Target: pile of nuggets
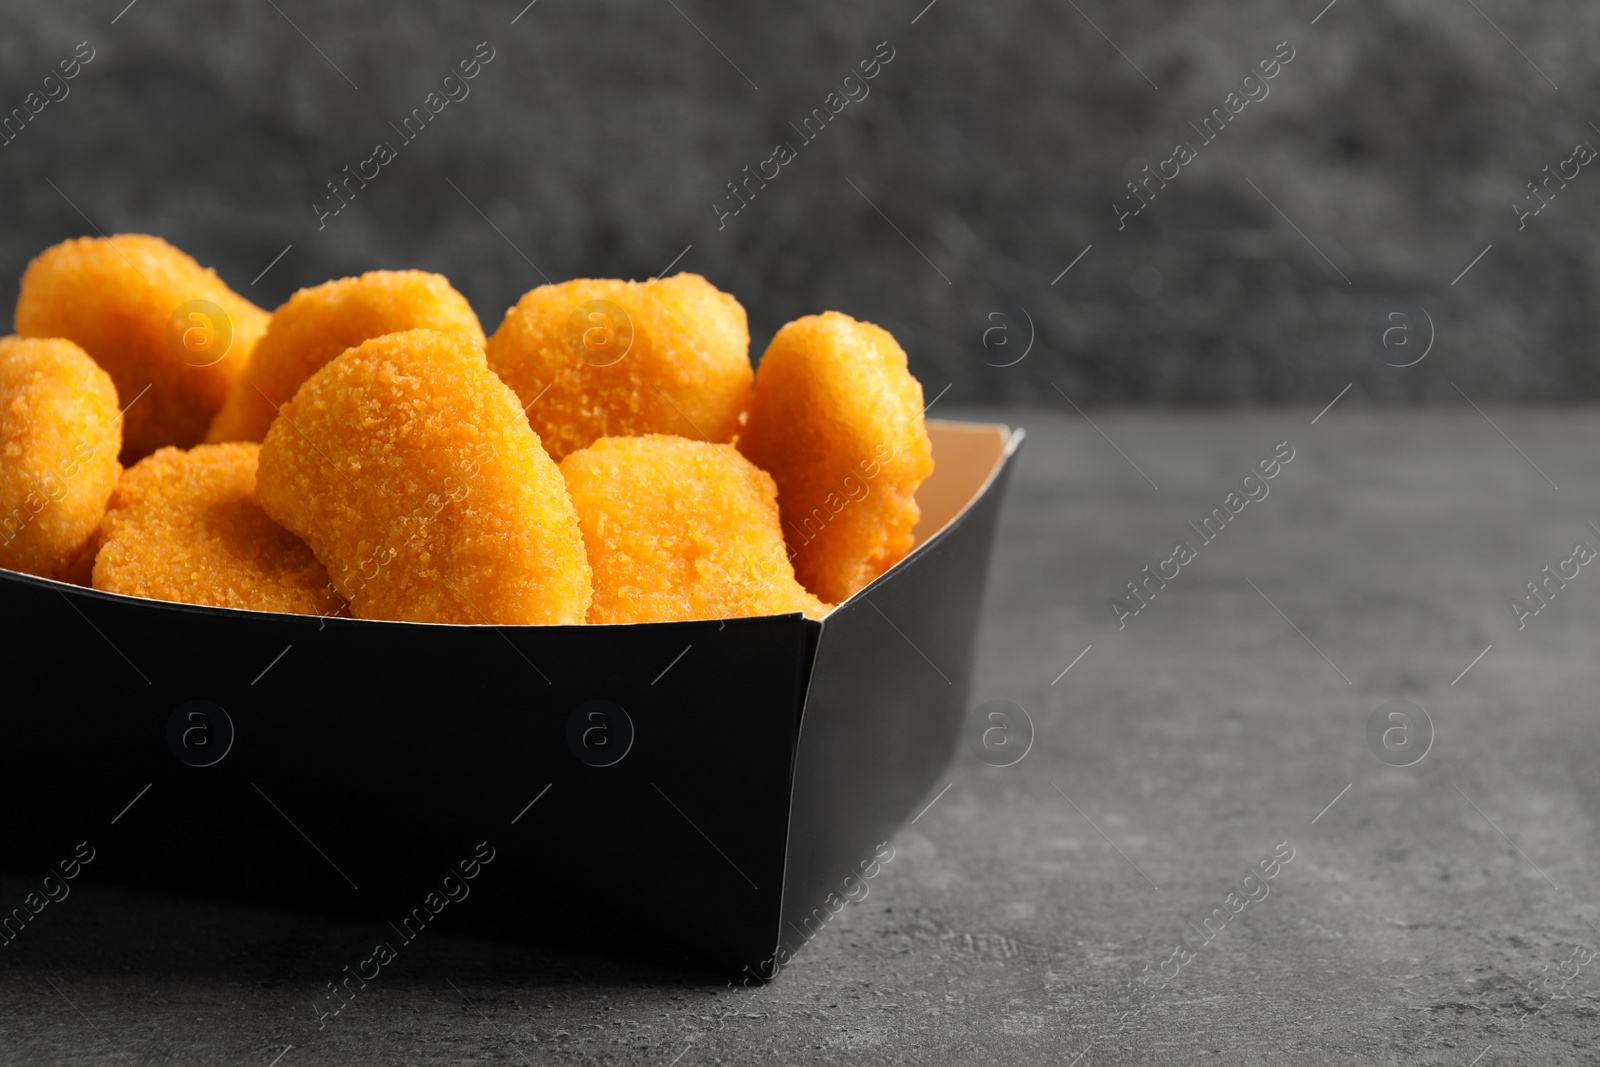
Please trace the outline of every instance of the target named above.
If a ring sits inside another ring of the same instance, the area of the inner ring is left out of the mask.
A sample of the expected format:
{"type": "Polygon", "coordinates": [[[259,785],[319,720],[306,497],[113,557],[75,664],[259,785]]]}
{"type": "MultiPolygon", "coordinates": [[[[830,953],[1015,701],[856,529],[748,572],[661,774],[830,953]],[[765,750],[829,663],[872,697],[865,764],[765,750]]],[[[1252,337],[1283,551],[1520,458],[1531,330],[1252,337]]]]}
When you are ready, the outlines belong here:
{"type": "Polygon", "coordinates": [[[123,235],[65,241],[34,258],[22,278],[13,336],[0,338],[0,567],[132,596],[252,610],[460,624],[631,623],[799,613],[818,619],[907,554],[919,515],[914,493],[933,468],[920,387],[890,333],[833,311],[784,325],[752,371],[746,313],[737,300],[693,273],[640,282],[580,279],[528,291],[487,338],[468,301],[438,274],[381,270],[301,290],[270,314],[236,294],[213,272],[156,236],[123,235]]]}

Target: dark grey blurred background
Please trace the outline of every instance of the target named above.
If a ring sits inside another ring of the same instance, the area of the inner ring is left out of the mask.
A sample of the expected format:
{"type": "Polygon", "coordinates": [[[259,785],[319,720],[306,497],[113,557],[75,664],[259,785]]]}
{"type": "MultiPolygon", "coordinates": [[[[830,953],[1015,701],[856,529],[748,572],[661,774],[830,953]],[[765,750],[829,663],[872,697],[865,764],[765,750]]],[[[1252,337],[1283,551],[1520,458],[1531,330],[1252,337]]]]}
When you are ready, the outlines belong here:
{"type": "Polygon", "coordinates": [[[1267,3],[993,0],[743,3],[714,0],[561,0],[337,5],[298,0],[7,1],[0,43],[0,112],[16,107],[81,41],[96,57],[0,154],[0,274],[9,286],[43,246],[93,229],[159,233],[218,270],[238,290],[270,309],[296,288],[367,269],[418,267],[447,273],[493,331],[506,307],[545,276],[652,276],[692,244],[679,263],[735,294],[749,308],[755,353],[788,318],[832,307],[885,325],[902,340],[931,398],[950,382],[949,400],[1060,400],[1052,383],[1082,402],[1325,402],[1350,382],[1354,399],[1446,399],[1562,400],[1600,397],[1593,353],[1598,175],[1586,168],[1520,233],[1511,201],[1581,141],[1598,144],[1594,49],[1600,42],[1600,6],[1567,0],[1531,5],[1492,0],[1301,0],[1267,3]],[[1158,161],[1285,39],[1296,57],[1171,186],[1119,233],[1112,206],[1143,161],[1158,161]],[[895,59],[743,212],[720,229],[713,207],[746,164],[754,168],[884,40],[895,59]],[[1438,339],[1424,363],[1402,370],[1384,365],[1364,326],[1376,306],[1408,299],[1432,316],[1438,339]],[[413,143],[401,144],[395,125],[485,40],[496,57],[413,143]],[[385,140],[400,156],[319,233],[313,208],[328,181],[385,140]]]}

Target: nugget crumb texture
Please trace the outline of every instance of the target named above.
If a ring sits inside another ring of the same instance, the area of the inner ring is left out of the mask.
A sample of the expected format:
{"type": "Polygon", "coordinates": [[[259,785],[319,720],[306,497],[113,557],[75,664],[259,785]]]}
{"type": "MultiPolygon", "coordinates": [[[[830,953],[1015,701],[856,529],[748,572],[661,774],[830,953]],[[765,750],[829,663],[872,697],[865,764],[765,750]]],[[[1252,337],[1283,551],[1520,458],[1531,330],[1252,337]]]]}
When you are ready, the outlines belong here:
{"type": "Polygon", "coordinates": [[[920,513],[913,494],[933,468],[931,445],[924,426],[922,387],[908,371],[906,353],[887,331],[834,311],[793,321],[778,331],[759,364],[748,420],[737,444],[744,455],[775,478],[783,526],[800,583],[826,602],[837,603],[849,597],[903,557],[913,545],[912,532],[920,513]]]}
{"type": "Polygon", "coordinates": [[[280,406],[291,399],[304,381],[333,358],[371,338],[416,328],[459,332],[481,347],[486,341],[478,319],[465,298],[441,275],[413,271],[376,271],[299,290],[272,314],[265,332],[213,422],[207,437],[208,441],[262,441],[280,406]]]}
{"type": "Polygon", "coordinates": [[[158,450],[126,471],[112,496],[92,574],[94,589],[162,600],[265,611],[331,615],[339,613],[344,603],[333,591],[325,570],[302,540],[270,519],[254,499],[258,446],[252,443],[203,445],[187,451],[170,447],[158,450]]]}
{"type": "Polygon", "coordinates": [[[126,234],[105,238],[78,238],[53,246],[34,259],[24,273],[15,314],[16,332],[27,337],[63,337],[75,342],[109,373],[125,407],[123,460],[130,463],[165,445],[186,447],[201,441],[267,323],[269,314],[236,294],[213,272],[158,237],[126,234]],[[205,301],[221,310],[232,326],[228,330],[204,309],[179,310],[190,301],[205,301]],[[232,339],[220,359],[216,350],[229,332],[232,339]]]}
{"type": "Polygon", "coordinates": [[[109,375],[77,345],[63,339],[28,339],[13,337],[0,338],[0,567],[70,581],[72,568],[88,550],[120,473],[121,430],[116,390],[109,375]]]}
{"type": "Polygon", "coordinates": [[[490,371],[481,348],[460,335],[417,330],[381,336],[343,353],[310,377],[272,425],[262,446],[257,496],[269,514],[309,542],[357,617],[455,623],[562,624],[583,623],[591,598],[590,570],[575,513],[559,470],[527,423],[516,395],[490,371]]]}
{"type": "Polygon", "coordinates": [[[594,575],[594,601],[587,620],[592,623],[649,622],[781,614],[799,611],[818,619],[830,609],[797,583],[781,534],[774,482],[730,445],[710,444],[668,435],[605,438],[564,458],[560,465],[577,512],[594,575]]]}
{"type": "Polygon", "coordinates": [[[489,366],[521,397],[529,422],[556,460],[603,437],[663,433],[719,442],[732,441],[752,381],[746,313],[736,299],[695,274],[681,273],[669,278],[641,283],[612,280],[580,279],[533,289],[519,300],[487,343],[489,366]]]}

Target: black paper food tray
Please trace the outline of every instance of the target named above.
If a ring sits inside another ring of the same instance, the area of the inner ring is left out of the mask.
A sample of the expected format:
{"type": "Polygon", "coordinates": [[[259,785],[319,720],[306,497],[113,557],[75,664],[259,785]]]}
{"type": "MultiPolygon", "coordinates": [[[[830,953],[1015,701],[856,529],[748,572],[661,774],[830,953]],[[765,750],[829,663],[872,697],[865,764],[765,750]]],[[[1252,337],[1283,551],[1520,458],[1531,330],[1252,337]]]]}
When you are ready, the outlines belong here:
{"type": "Polygon", "coordinates": [[[458,931],[649,958],[765,978],[821,928],[888,838],[933,786],[960,739],[994,528],[1021,430],[930,420],[936,471],[917,494],[924,513],[913,552],[819,623],[799,615],[716,621],[596,626],[501,627],[329,619],[155,602],[0,570],[6,729],[0,755],[0,868],[37,877],[88,846],[95,856],[77,875],[85,881],[357,916],[396,946],[430,920],[458,931]]]}

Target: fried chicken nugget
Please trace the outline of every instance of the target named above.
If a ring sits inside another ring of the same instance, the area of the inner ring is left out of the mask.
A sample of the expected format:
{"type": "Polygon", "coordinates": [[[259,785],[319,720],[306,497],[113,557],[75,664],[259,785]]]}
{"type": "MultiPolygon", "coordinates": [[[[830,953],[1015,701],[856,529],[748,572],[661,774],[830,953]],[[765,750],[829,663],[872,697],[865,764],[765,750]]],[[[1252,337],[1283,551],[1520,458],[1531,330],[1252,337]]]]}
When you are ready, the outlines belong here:
{"type": "Polygon", "coordinates": [[[88,549],[120,473],[121,421],[118,417],[117,393],[110,377],[77,345],[62,339],[26,339],[14,337],[0,338],[0,567],[68,581],[75,564],[88,549]]]}
{"type": "Polygon", "coordinates": [[[374,337],[417,328],[460,332],[482,347],[486,339],[476,315],[464,297],[441,275],[412,270],[408,271],[375,271],[300,290],[273,312],[264,336],[256,345],[242,374],[232,387],[207,436],[207,441],[262,441],[282,404],[288,401],[308,377],[342,352],[374,337]]]}
{"type": "Polygon", "coordinates": [[[556,460],[603,437],[667,432],[715,442],[731,442],[752,381],[746,313],[737,300],[694,273],[640,283],[615,280],[580,279],[532,289],[511,309],[487,345],[489,366],[516,391],[547,451],[556,460]]]}
{"type": "Polygon", "coordinates": [[[270,519],[254,499],[259,446],[251,442],[198,446],[190,450],[163,447],[126,471],[114,492],[102,527],[101,546],[93,568],[92,586],[100,590],[155,599],[265,611],[335,615],[344,607],[326,572],[305,543],[270,519]]]}
{"type": "Polygon", "coordinates": [[[74,341],[110,373],[123,405],[131,405],[125,415],[123,460],[130,463],[165,445],[188,447],[201,441],[268,321],[268,313],[236,294],[212,271],[158,237],[125,233],[108,238],[78,238],[53,246],[34,259],[24,273],[15,314],[16,331],[26,337],[62,337],[74,341]]]}
{"type": "Polygon", "coordinates": [[[581,624],[591,601],[591,573],[575,513],[560,474],[526,421],[516,395],[489,370],[482,349],[459,334],[414,330],[371,339],[339,356],[311,376],[274,422],[263,444],[257,495],[268,514],[304,538],[327,567],[356,617],[432,622],[519,624],[581,624]]]}
{"type": "Polygon", "coordinates": [[[587,618],[590,623],[652,622],[778,614],[800,611],[818,619],[830,609],[796,582],[779,523],[776,487],[771,477],[750,463],[731,445],[713,444],[667,435],[608,437],[563,458],[560,467],[575,506],[594,575],[594,601],[587,618]]]}
{"type": "Polygon", "coordinates": [[[903,558],[913,544],[912,532],[920,513],[913,494],[933,468],[931,445],[924,426],[922,388],[908,370],[906,353],[887,331],[837,312],[801,318],[781,327],[760,361],[747,424],[738,441],[740,452],[774,477],[785,532],[800,583],[824,600],[838,604],[903,558]]]}

